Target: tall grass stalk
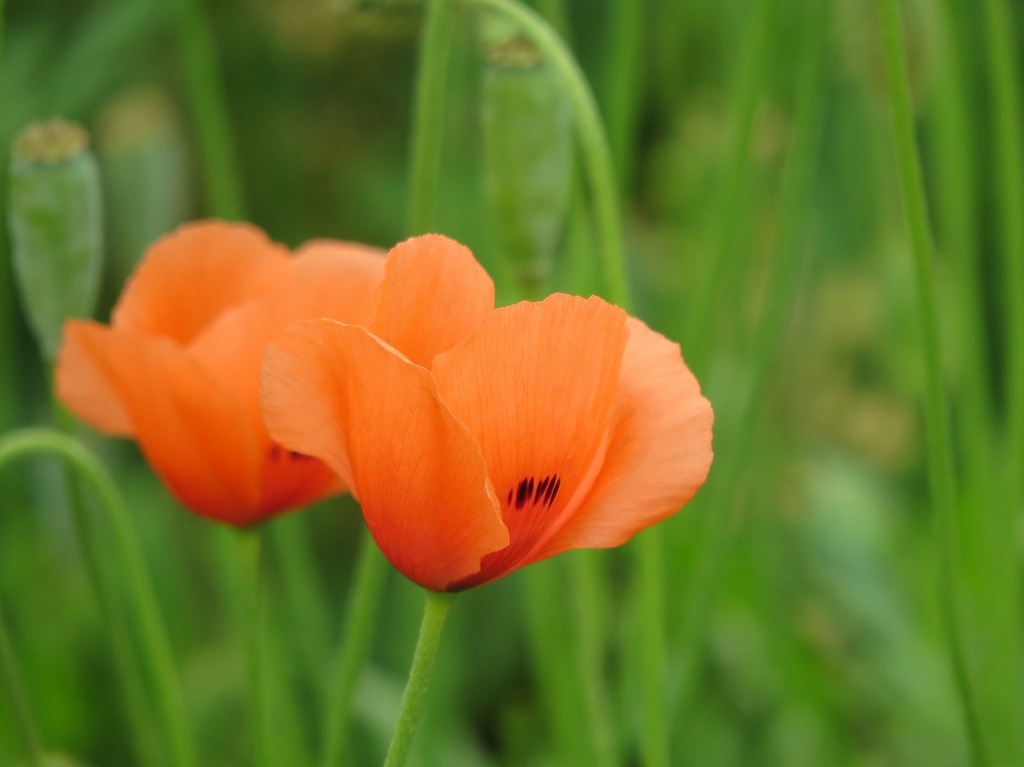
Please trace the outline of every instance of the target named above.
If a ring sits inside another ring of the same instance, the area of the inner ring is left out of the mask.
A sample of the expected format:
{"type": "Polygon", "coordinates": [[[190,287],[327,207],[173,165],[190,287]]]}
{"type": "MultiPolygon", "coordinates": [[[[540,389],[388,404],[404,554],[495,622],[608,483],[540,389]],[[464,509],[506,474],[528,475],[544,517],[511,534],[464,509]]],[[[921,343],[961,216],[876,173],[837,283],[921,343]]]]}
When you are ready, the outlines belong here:
{"type": "Polygon", "coordinates": [[[367,528],[363,530],[356,567],[348,596],[341,628],[341,639],[327,693],[325,736],[321,767],[334,767],[343,752],[356,686],[370,649],[382,588],[388,572],[388,563],[378,548],[367,528]]]}
{"type": "MultiPolygon", "coordinates": [[[[932,119],[935,149],[930,156],[936,170],[939,250],[949,259],[958,307],[961,362],[955,395],[957,458],[963,468],[957,537],[966,597],[968,642],[985,650],[974,657],[984,719],[991,724],[995,763],[1015,764],[1024,761],[1024,749],[1019,726],[1021,712],[1017,689],[1004,680],[1022,678],[1019,633],[1021,586],[1017,561],[1017,520],[1020,509],[1018,471],[1004,469],[1003,460],[1015,461],[1013,450],[999,450],[992,370],[989,365],[979,232],[973,216],[978,195],[974,134],[985,127],[972,121],[966,77],[964,11],[952,0],[943,3],[946,58],[932,119]]],[[[993,89],[999,115],[992,125],[996,156],[1009,158],[1000,171],[1013,173],[1014,163],[1020,161],[1019,146],[1003,147],[1020,126],[1012,113],[1020,106],[1012,88],[1006,93],[993,89]]],[[[1012,42],[993,45],[987,56],[992,76],[1004,66],[1012,42]]],[[[1002,215],[1018,218],[1007,201],[1018,181],[1002,184],[1002,215]]],[[[1004,253],[1020,259],[1011,242],[1016,223],[1002,226],[1004,253]]],[[[1001,16],[996,4],[988,3],[989,20],[1001,16]]],[[[999,79],[1005,84],[1018,78],[1012,73],[999,79]]]]}
{"type": "Polygon", "coordinates": [[[174,0],[173,7],[180,55],[185,69],[186,85],[198,134],[207,208],[212,215],[229,220],[239,220],[245,217],[244,197],[230,125],[222,77],[218,65],[213,34],[201,0],[174,0]]]}
{"type": "Polygon", "coordinates": [[[822,70],[825,36],[830,10],[829,0],[821,0],[806,17],[800,73],[791,141],[780,185],[777,239],[770,253],[771,272],[764,305],[751,346],[750,378],[744,389],[744,395],[734,419],[725,426],[733,437],[732,448],[719,456],[715,479],[705,511],[707,522],[683,626],[684,636],[678,643],[683,652],[681,698],[676,705],[687,705],[695,684],[696,676],[703,654],[711,609],[720,578],[720,572],[732,538],[733,520],[729,513],[752,457],[751,449],[755,442],[751,437],[770,391],[775,361],[784,347],[786,331],[791,320],[799,286],[806,232],[807,204],[823,124],[823,93],[822,70]]]}
{"type": "Polygon", "coordinates": [[[420,50],[416,89],[412,137],[411,178],[409,224],[409,234],[414,235],[428,233],[436,227],[436,210],[439,185],[444,109],[444,98],[448,60],[453,28],[453,0],[430,0],[426,13],[426,20],[420,50]]]}
{"type": "Polygon", "coordinates": [[[735,97],[735,110],[725,169],[721,178],[711,212],[711,227],[700,279],[686,316],[687,324],[683,336],[686,340],[687,362],[699,374],[705,371],[715,335],[712,331],[711,324],[717,301],[726,277],[738,273],[736,235],[743,230],[743,204],[750,179],[750,147],[757,107],[771,64],[773,33],[780,0],[757,0],[744,50],[735,97]]]}
{"type": "Polygon", "coordinates": [[[630,0],[611,4],[606,25],[605,66],[600,94],[612,158],[621,193],[625,196],[631,185],[638,112],[644,89],[641,80],[644,23],[649,13],[647,0],[630,0]]]}
{"type": "Polygon", "coordinates": [[[936,543],[940,562],[941,596],[955,678],[963,707],[973,762],[980,767],[989,766],[991,752],[980,713],[978,686],[965,646],[963,600],[956,559],[956,491],[941,354],[940,333],[932,262],[933,254],[927,207],[914,129],[900,14],[897,0],[879,0],[888,92],[892,117],[893,136],[899,181],[910,237],[917,288],[918,311],[923,332],[927,383],[925,403],[929,484],[937,527],[936,543]]]}
{"type": "Polygon", "coordinates": [[[590,729],[595,767],[612,767],[617,764],[614,726],[606,687],[604,665],[607,631],[602,610],[607,601],[605,594],[608,585],[604,583],[602,562],[594,557],[602,556],[600,552],[580,551],[574,553],[571,563],[572,592],[577,620],[577,630],[574,636],[579,670],[578,680],[590,729]]]}
{"type": "Polygon", "coordinates": [[[934,150],[929,155],[936,179],[937,238],[940,252],[948,259],[957,289],[954,296],[959,304],[959,328],[963,335],[959,350],[963,355],[962,374],[958,390],[957,429],[960,435],[961,448],[958,455],[964,466],[966,475],[985,488],[991,488],[990,478],[994,473],[996,433],[994,427],[995,410],[992,375],[987,354],[988,343],[985,325],[979,235],[974,216],[978,190],[973,132],[981,128],[972,122],[964,52],[968,43],[952,0],[942,2],[943,62],[940,83],[935,90],[932,118],[934,150]]]}
{"type": "Polygon", "coordinates": [[[1024,464],[1024,217],[1021,213],[1024,209],[1024,128],[1022,122],[1020,54],[1015,41],[1019,38],[1018,28],[1005,0],[984,0],[985,38],[994,114],[991,124],[997,182],[1003,272],[1001,281],[1005,288],[1003,313],[1007,366],[1005,393],[1007,431],[1006,440],[1007,468],[1014,478],[1011,514],[1019,515],[1024,494],[1024,473],[1019,470],[1024,464]]]}

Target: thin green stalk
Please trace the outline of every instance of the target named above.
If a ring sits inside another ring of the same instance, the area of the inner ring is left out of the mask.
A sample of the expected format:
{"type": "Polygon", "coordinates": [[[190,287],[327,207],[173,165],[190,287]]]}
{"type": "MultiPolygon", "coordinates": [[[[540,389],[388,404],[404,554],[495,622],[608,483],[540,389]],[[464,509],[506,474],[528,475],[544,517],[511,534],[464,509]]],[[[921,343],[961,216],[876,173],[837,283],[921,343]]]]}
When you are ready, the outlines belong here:
{"type": "Polygon", "coordinates": [[[243,620],[251,730],[254,767],[267,767],[275,762],[272,756],[270,703],[266,656],[264,616],[264,589],[262,581],[261,552],[262,529],[258,527],[237,531],[236,537],[239,562],[245,584],[243,620]]]}
{"type": "Polygon", "coordinates": [[[712,326],[717,300],[726,278],[741,271],[736,263],[738,234],[743,231],[743,202],[750,171],[750,146],[757,106],[767,74],[771,69],[772,40],[780,0],[757,0],[748,42],[744,47],[746,54],[741,64],[737,96],[738,105],[732,130],[724,176],[720,182],[711,212],[711,229],[704,272],[690,306],[685,330],[687,362],[698,374],[706,368],[712,343],[716,337],[712,326]]]}
{"type": "Polygon", "coordinates": [[[174,765],[181,767],[196,767],[197,763],[174,666],[173,656],[157,606],[156,599],[138,547],[138,536],[131,522],[131,516],[113,481],[99,462],[78,440],[50,429],[28,428],[6,433],[0,439],[0,466],[21,457],[36,454],[48,454],[59,458],[73,467],[97,495],[113,534],[116,552],[121,560],[121,572],[125,575],[129,594],[141,634],[143,657],[150,671],[157,699],[157,707],[168,731],[169,747],[174,765]]]}
{"type": "Polygon", "coordinates": [[[422,709],[424,699],[446,619],[456,594],[427,591],[424,612],[407,684],[402,700],[398,719],[383,767],[401,767],[407,759],[422,709]]]}
{"type": "Polygon", "coordinates": [[[1017,30],[1005,0],[986,0],[984,5],[985,27],[985,46],[987,50],[994,116],[991,124],[999,193],[998,197],[1003,269],[1002,281],[1006,291],[1004,298],[1004,330],[1008,365],[1005,390],[1007,427],[1006,466],[1015,479],[1010,512],[1019,514],[1024,487],[1024,472],[1019,471],[1024,462],[1024,217],[1020,214],[1024,209],[1024,129],[1022,125],[1020,58],[1016,44],[1017,30]]]}
{"type": "Polygon", "coordinates": [[[560,577],[559,562],[552,560],[527,567],[521,575],[523,586],[523,606],[531,659],[535,672],[535,682],[553,738],[557,754],[556,762],[562,764],[588,764],[593,761],[594,746],[579,689],[578,671],[566,663],[567,648],[575,648],[575,631],[562,603],[567,586],[560,577]]]}
{"type": "Polygon", "coordinates": [[[956,297],[960,304],[959,318],[964,338],[960,346],[964,356],[960,386],[957,426],[961,444],[958,456],[965,468],[965,473],[983,490],[991,490],[990,477],[1000,473],[996,468],[995,410],[984,315],[984,298],[978,229],[974,219],[977,190],[973,130],[981,128],[972,124],[964,57],[966,42],[951,0],[942,3],[944,43],[943,67],[935,98],[933,151],[929,155],[936,177],[937,235],[940,252],[946,256],[955,271],[956,297]]]}
{"type": "Polygon", "coordinates": [[[604,118],[608,128],[608,138],[612,157],[620,188],[625,197],[632,180],[635,136],[639,103],[643,90],[640,77],[641,71],[643,46],[642,26],[649,13],[646,0],[632,0],[628,2],[613,3],[608,13],[606,50],[603,86],[601,90],[604,118]]]}
{"type": "Polygon", "coordinates": [[[605,675],[603,659],[605,650],[604,641],[607,634],[600,611],[605,601],[601,574],[600,561],[593,557],[598,553],[587,551],[575,552],[572,558],[572,582],[578,629],[576,633],[577,655],[581,672],[579,677],[582,689],[596,767],[611,767],[617,763],[613,721],[610,714],[608,697],[603,681],[605,675]]]}
{"type": "Polygon", "coordinates": [[[990,749],[979,713],[977,684],[969,664],[963,637],[962,602],[956,564],[956,494],[947,409],[944,390],[938,315],[932,266],[933,251],[925,196],[914,130],[898,0],[879,0],[895,151],[901,190],[911,241],[918,295],[918,310],[923,331],[927,382],[925,404],[929,482],[938,530],[936,541],[940,564],[941,596],[955,678],[963,707],[973,762],[982,767],[990,764],[990,749]]]}
{"type": "Polygon", "coordinates": [[[604,290],[609,301],[625,308],[629,305],[629,292],[624,259],[615,174],[607,139],[593,95],[581,70],[567,47],[544,19],[532,10],[513,0],[461,0],[465,4],[485,8],[501,14],[515,22],[559,72],[565,84],[567,95],[572,103],[583,160],[590,186],[600,237],[599,258],[604,278],[604,290]]]}
{"type": "Polygon", "coordinates": [[[245,205],[229,121],[224,89],[218,65],[214,38],[201,0],[175,0],[174,7],[179,49],[185,69],[187,88],[198,133],[207,206],[212,215],[222,218],[236,220],[244,218],[245,205]]]}
{"type": "Polygon", "coordinates": [[[663,537],[658,528],[653,528],[639,535],[635,547],[640,576],[637,582],[640,627],[639,636],[641,646],[639,652],[641,671],[640,681],[643,700],[643,722],[642,763],[647,767],[670,767],[669,741],[666,717],[666,700],[664,678],[666,663],[665,636],[665,569],[663,553],[663,537]]]}
{"type": "Polygon", "coordinates": [[[2,613],[0,611],[0,681],[5,691],[27,767],[43,767],[43,751],[36,726],[30,709],[2,613]]]}
{"type": "Polygon", "coordinates": [[[683,637],[676,643],[684,653],[680,704],[685,705],[693,688],[705,645],[704,638],[722,567],[734,536],[734,520],[729,511],[741,486],[752,443],[748,436],[756,427],[761,407],[770,389],[770,381],[796,301],[803,250],[802,244],[808,194],[822,127],[822,86],[821,69],[829,8],[827,2],[820,2],[808,17],[792,142],[783,173],[780,192],[778,241],[773,249],[773,267],[765,305],[751,347],[751,377],[737,415],[726,431],[734,438],[733,449],[724,451],[719,459],[704,515],[706,521],[691,594],[683,623],[683,637]]]}
{"type": "Polygon", "coordinates": [[[382,588],[388,571],[387,563],[368,530],[364,530],[354,577],[347,599],[341,634],[342,639],[335,658],[333,675],[328,689],[327,718],[325,725],[326,736],[321,763],[322,767],[332,767],[338,763],[347,731],[357,682],[368,655],[375,626],[382,588]]]}
{"type": "MultiPolygon", "coordinates": [[[[936,221],[939,252],[946,256],[954,272],[962,357],[953,403],[956,420],[957,462],[963,467],[957,533],[960,573],[964,585],[966,644],[986,648],[972,659],[977,676],[983,718],[990,726],[994,763],[1016,764],[1024,762],[1024,746],[1019,725],[1021,712],[1017,688],[1004,680],[1020,678],[1022,667],[1019,639],[1021,581],[1019,575],[1016,529],[1021,506],[1018,483],[1020,472],[1008,467],[1019,466],[1011,445],[1005,452],[1001,445],[988,350],[979,233],[975,219],[977,184],[974,132],[988,129],[973,122],[965,71],[964,15],[953,0],[944,1],[945,65],[935,99],[932,163],[936,169],[938,214],[936,221]]],[[[1002,116],[992,122],[995,151],[1016,131],[1012,114],[1017,100],[1013,89],[1008,93],[994,93],[1002,116]]],[[[996,50],[989,50],[989,64],[994,76],[998,70],[996,50]]],[[[1003,226],[1003,238],[1011,239],[1012,224],[1003,226]]],[[[1014,159],[1000,165],[1002,171],[1011,170],[1014,159]]],[[[1019,146],[1009,147],[1010,156],[1019,155],[1019,146]]],[[[1005,44],[992,46],[1006,56],[1005,44]]],[[[1008,215],[1005,192],[1002,213],[1008,215]]],[[[988,3],[990,13],[996,4],[988,3]]]]}
{"type": "Polygon", "coordinates": [[[453,22],[453,0],[430,0],[427,10],[426,25],[421,43],[416,90],[412,154],[412,169],[409,232],[414,235],[430,232],[436,225],[436,204],[439,186],[441,151],[444,122],[444,97],[449,49],[451,45],[453,22]]]}

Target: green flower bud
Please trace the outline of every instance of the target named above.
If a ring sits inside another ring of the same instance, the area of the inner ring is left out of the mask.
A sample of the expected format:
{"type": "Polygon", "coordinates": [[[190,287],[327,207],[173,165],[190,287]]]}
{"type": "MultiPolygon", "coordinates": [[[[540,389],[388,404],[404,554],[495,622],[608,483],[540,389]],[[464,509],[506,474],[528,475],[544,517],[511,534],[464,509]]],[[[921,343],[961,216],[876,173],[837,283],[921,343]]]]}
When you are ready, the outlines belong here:
{"type": "Polygon", "coordinates": [[[102,266],[102,209],[99,176],[95,160],[88,146],[88,134],[81,126],[57,119],[27,127],[15,140],[11,154],[9,178],[9,218],[15,274],[28,320],[45,360],[52,363],[59,347],[63,324],[68,317],[90,317],[96,305],[102,266]]]}
{"type": "Polygon", "coordinates": [[[555,70],[526,37],[506,34],[487,47],[487,64],[483,76],[482,119],[486,194],[492,209],[495,229],[501,247],[518,268],[521,286],[533,293],[547,281],[562,232],[570,197],[573,156],[573,131],[571,107],[555,70]]]}

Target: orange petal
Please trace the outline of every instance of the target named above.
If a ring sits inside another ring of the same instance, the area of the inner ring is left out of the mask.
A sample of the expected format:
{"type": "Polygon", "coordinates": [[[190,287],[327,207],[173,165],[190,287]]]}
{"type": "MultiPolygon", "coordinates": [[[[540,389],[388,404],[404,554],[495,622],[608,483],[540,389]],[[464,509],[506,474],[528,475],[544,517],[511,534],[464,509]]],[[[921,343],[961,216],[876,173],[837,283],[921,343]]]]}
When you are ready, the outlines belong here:
{"type": "Polygon", "coordinates": [[[323,459],[345,479],[360,502],[370,530],[384,554],[404,574],[426,588],[440,590],[478,571],[482,557],[506,545],[508,538],[478,445],[438,399],[432,377],[361,328],[328,320],[312,320],[293,325],[270,346],[264,363],[262,409],[272,437],[288,448],[323,459]]]}
{"type": "Polygon", "coordinates": [[[495,578],[523,564],[548,537],[555,534],[591,487],[607,441],[627,331],[624,312],[599,298],[586,299],[556,294],[540,303],[523,303],[495,311],[466,341],[435,359],[433,371],[441,399],[479,442],[512,539],[508,548],[487,558],[479,575],[471,579],[474,584],[495,578]]]}
{"type": "Polygon", "coordinates": [[[401,352],[413,362],[428,367],[435,355],[450,348],[463,339],[494,309],[494,283],[466,247],[442,235],[423,235],[400,243],[388,253],[385,278],[378,292],[376,314],[370,328],[373,333],[401,352]]]}
{"type": "Polygon", "coordinates": [[[236,525],[255,521],[259,491],[259,446],[251,427],[252,417],[231,394],[225,391],[172,342],[85,322],[68,324],[57,371],[57,396],[78,416],[104,430],[125,434],[127,422],[152,466],[184,505],[202,514],[236,525]]]}
{"type": "Polygon", "coordinates": [[[631,317],[628,324],[630,334],[623,361],[614,427],[605,463],[587,501],[561,532],[540,551],[538,559],[576,547],[610,547],[622,544],[635,533],[672,515],[689,501],[706,479],[712,459],[712,408],[700,392],[699,385],[683,361],[678,346],[631,317]]]}
{"type": "Polygon", "coordinates": [[[266,435],[263,452],[264,458],[261,470],[261,487],[258,514],[261,518],[268,517],[285,509],[298,508],[346,490],[345,485],[331,469],[321,460],[286,449],[274,443],[266,435]]]}
{"type": "Polygon", "coordinates": [[[62,343],[58,354],[55,372],[55,386],[58,399],[79,418],[105,434],[122,437],[132,437],[136,432],[130,414],[123,402],[119,391],[103,366],[106,357],[95,354],[88,342],[102,326],[92,321],[69,320],[65,323],[62,343]]]}
{"type": "Polygon", "coordinates": [[[228,390],[240,397],[257,419],[258,425],[260,368],[266,345],[286,326],[296,320],[326,317],[353,324],[367,324],[372,316],[374,292],[384,275],[384,254],[381,250],[360,245],[328,241],[317,241],[302,247],[273,294],[232,308],[219,317],[196,338],[188,349],[195,359],[228,390]]]}
{"type": "Polygon", "coordinates": [[[288,251],[270,241],[262,231],[249,225],[207,221],[185,226],[154,244],[128,283],[113,313],[113,326],[149,335],[162,336],[187,344],[227,309],[254,297],[271,292],[278,286],[290,268],[288,251]]]}
{"type": "Polygon", "coordinates": [[[298,288],[301,292],[294,314],[296,318],[328,317],[347,324],[369,325],[374,315],[375,292],[385,275],[385,252],[381,249],[360,244],[327,240],[317,240],[305,244],[297,251],[293,266],[299,277],[298,288]]]}

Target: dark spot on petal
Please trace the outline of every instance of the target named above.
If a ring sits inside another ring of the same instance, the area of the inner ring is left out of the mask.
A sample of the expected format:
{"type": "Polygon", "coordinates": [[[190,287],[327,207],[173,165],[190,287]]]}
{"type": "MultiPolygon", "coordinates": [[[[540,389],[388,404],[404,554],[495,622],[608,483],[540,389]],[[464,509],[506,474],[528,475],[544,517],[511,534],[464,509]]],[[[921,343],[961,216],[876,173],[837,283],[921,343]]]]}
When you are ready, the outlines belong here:
{"type": "Polygon", "coordinates": [[[548,486],[550,484],[551,478],[550,476],[546,476],[538,485],[534,497],[534,504],[537,504],[540,500],[545,490],[548,486]]]}
{"type": "Polygon", "coordinates": [[[529,488],[530,484],[527,479],[522,479],[519,484],[516,495],[516,508],[520,509],[525,505],[526,501],[530,494],[529,488]]]}
{"type": "Polygon", "coordinates": [[[513,489],[510,488],[508,492],[507,499],[507,505],[511,506],[513,499],[513,489]]]}

